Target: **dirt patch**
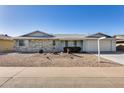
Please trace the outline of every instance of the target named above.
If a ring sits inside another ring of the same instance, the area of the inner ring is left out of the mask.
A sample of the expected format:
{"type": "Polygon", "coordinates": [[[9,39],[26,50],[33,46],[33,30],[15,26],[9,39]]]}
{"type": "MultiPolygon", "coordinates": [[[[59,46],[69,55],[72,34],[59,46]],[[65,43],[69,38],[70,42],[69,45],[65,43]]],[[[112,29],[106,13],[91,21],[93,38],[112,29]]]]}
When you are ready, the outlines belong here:
{"type": "Polygon", "coordinates": [[[42,53],[44,54],[35,53],[25,54],[21,53],[10,53],[6,54],[0,55],[0,66],[4,66],[11,67],[11,66],[18,67],[112,67],[123,66],[123,65],[101,58],[101,62],[97,62],[97,57],[95,55],[91,54],[71,54],[61,53],[57,54],[49,53],[42,53]]]}

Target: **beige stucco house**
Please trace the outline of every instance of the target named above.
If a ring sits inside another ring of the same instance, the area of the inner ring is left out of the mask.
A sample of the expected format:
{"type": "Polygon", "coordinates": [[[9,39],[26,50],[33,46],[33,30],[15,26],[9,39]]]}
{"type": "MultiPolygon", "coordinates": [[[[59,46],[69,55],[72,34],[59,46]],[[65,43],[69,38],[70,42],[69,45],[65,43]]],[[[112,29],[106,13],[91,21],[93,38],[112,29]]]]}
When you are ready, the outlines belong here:
{"type": "Polygon", "coordinates": [[[14,40],[12,39],[13,38],[7,35],[0,34],[0,53],[3,52],[10,52],[14,50],[13,46],[14,48],[14,40]]]}
{"type": "Polygon", "coordinates": [[[101,40],[100,41],[100,47],[101,51],[111,51],[115,52],[116,50],[116,42],[115,38],[112,37],[108,35],[106,35],[102,33],[98,33],[91,35],[85,36],[87,35],[71,34],[56,34],[52,35],[44,32],[39,31],[35,31],[18,37],[16,37],[14,39],[16,42],[15,47],[15,51],[26,52],[37,52],[41,50],[41,49],[45,52],[60,52],[64,51],[64,47],[79,47],[81,48],[81,52],[97,52],[97,46],[98,46],[97,42],[98,38],[102,37],[106,37],[105,39],[101,40]]]}
{"type": "Polygon", "coordinates": [[[122,51],[120,52],[124,51],[124,35],[117,35],[113,36],[116,38],[116,47],[117,51],[122,51]]]}

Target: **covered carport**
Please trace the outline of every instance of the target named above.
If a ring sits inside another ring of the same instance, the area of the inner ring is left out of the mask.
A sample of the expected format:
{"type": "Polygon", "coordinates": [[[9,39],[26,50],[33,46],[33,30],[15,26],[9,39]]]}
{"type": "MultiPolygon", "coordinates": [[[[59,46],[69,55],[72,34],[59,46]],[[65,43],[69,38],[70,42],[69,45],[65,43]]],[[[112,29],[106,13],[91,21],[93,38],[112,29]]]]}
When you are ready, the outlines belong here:
{"type": "Polygon", "coordinates": [[[98,50],[98,39],[102,37],[105,37],[105,39],[100,40],[100,51],[103,52],[115,52],[116,50],[116,39],[112,37],[101,33],[96,33],[98,34],[94,34],[89,36],[88,35],[85,41],[85,50],[88,52],[97,52],[98,50]]]}

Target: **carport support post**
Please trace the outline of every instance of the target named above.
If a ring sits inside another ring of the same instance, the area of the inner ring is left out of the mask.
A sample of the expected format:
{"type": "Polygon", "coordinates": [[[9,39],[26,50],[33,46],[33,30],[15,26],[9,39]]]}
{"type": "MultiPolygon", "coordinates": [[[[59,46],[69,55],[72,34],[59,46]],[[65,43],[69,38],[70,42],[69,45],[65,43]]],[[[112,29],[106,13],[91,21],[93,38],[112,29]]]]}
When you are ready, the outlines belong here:
{"type": "Polygon", "coordinates": [[[105,37],[101,37],[100,39],[99,37],[97,41],[98,45],[98,62],[100,62],[100,40],[107,38],[105,37]]]}
{"type": "Polygon", "coordinates": [[[98,46],[98,62],[100,62],[100,39],[97,40],[98,46]]]}

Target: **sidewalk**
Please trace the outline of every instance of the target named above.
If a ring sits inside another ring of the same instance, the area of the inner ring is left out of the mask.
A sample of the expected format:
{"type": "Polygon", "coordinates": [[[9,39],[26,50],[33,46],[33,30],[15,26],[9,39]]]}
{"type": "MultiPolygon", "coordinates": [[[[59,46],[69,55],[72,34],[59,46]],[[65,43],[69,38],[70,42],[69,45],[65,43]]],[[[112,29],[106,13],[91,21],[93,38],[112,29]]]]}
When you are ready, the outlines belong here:
{"type": "Polygon", "coordinates": [[[69,87],[92,87],[124,87],[124,67],[0,67],[0,87],[35,87],[33,88],[40,87],[66,87],[64,88],[69,87]]]}

